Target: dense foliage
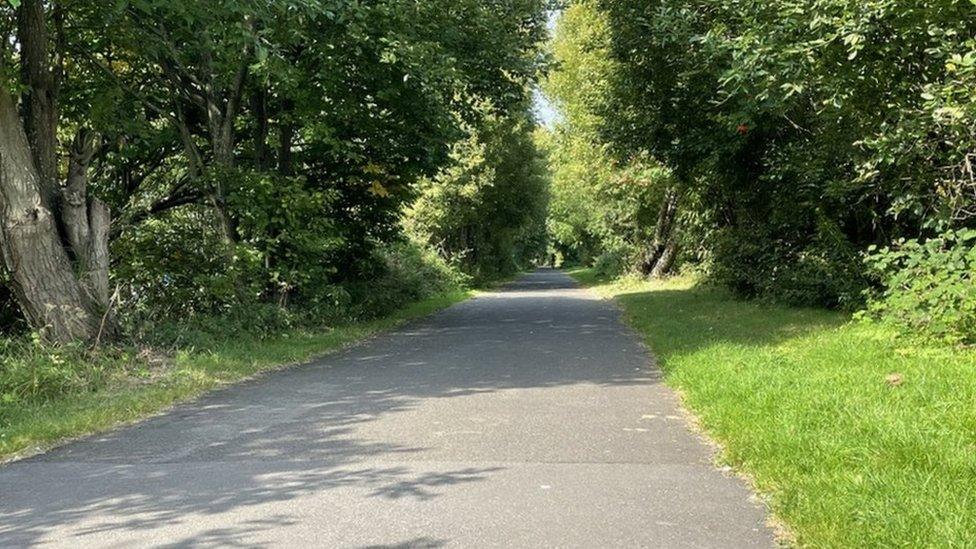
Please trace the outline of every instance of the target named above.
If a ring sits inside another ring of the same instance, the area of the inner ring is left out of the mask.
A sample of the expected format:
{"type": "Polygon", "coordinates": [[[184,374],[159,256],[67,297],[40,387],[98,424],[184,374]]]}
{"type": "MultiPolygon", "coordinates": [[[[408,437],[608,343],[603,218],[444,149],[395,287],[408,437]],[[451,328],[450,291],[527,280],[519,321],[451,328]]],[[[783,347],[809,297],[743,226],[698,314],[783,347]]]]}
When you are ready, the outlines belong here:
{"type": "Polygon", "coordinates": [[[552,166],[549,230],[558,259],[572,263],[594,263],[599,271],[612,275],[635,268],[646,274],[664,275],[673,269],[681,243],[684,250],[693,252],[696,248],[693,242],[679,242],[683,234],[675,229],[676,224],[688,222],[677,218],[676,182],[672,170],[654,157],[641,151],[617,154],[603,132],[613,115],[609,112],[614,91],[612,84],[622,68],[612,57],[610,48],[612,35],[607,16],[587,3],[576,3],[561,15],[552,47],[558,70],[553,71],[545,83],[545,90],[558,104],[562,117],[560,123],[544,140],[552,166]]]}
{"type": "Polygon", "coordinates": [[[437,250],[454,264],[476,277],[489,278],[511,274],[531,260],[539,258],[545,253],[546,241],[544,224],[547,210],[547,181],[545,167],[535,145],[531,120],[524,118],[489,118],[484,129],[457,143],[452,150],[453,162],[433,176],[422,180],[419,185],[420,195],[407,213],[407,229],[417,238],[437,250]]]}
{"type": "Polygon", "coordinates": [[[120,335],[147,337],[168,321],[243,315],[241,325],[276,325],[279,315],[324,323],[339,317],[373,316],[459,278],[457,267],[483,277],[506,273],[542,248],[545,211],[544,178],[531,136],[527,97],[543,65],[544,0],[436,0],[420,2],[401,0],[213,1],[129,0],[114,2],[22,0],[0,3],[0,68],[4,131],[0,145],[5,274],[0,275],[0,329],[11,332],[30,327],[57,342],[97,340],[120,335]],[[402,219],[405,209],[421,213],[406,221],[426,243],[451,242],[438,248],[453,265],[447,269],[429,252],[407,242],[402,219]],[[437,197],[453,193],[471,198],[465,204],[445,203],[437,197]]]}
{"type": "MultiPolygon", "coordinates": [[[[674,224],[686,257],[706,266],[712,278],[744,296],[771,298],[797,304],[856,307],[879,290],[883,304],[871,309],[901,317],[920,315],[909,323],[926,327],[933,315],[953,325],[933,328],[967,342],[975,339],[964,298],[943,300],[925,313],[909,313],[909,303],[937,300],[933,288],[972,295],[964,259],[937,266],[942,259],[970,257],[973,240],[952,235],[976,227],[976,187],[972,168],[976,152],[976,23],[972,1],[919,2],[910,0],[851,2],[840,0],[782,0],[748,3],[707,0],[583,0],[572,3],[563,16],[553,52],[559,69],[548,86],[567,114],[559,133],[557,155],[569,156],[581,172],[605,185],[617,176],[584,168],[604,155],[617,167],[652,158],[670,172],[676,194],[674,224]],[[879,277],[863,260],[873,245],[884,249],[901,238],[913,243],[875,260],[885,274],[879,277]],[[939,272],[926,282],[902,283],[920,270],[918,261],[939,272]]],[[[557,224],[585,226],[570,212],[597,211],[599,216],[613,207],[604,198],[565,192],[572,197],[555,211],[557,224]]],[[[577,235],[555,233],[558,241],[577,250],[588,246],[577,235]]],[[[554,196],[583,179],[567,174],[562,184],[557,173],[554,196]]]]}
{"type": "Polygon", "coordinates": [[[929,334],[947,343],[972,343],[976,335],[976,230],[969,229],[947,233],[924,241],[900,239],[892,245],[873,252],[867,259],[871,272],[879,278],[883,289],[871,302],[867,312],[892,320],[908,331],[929,334]]]}

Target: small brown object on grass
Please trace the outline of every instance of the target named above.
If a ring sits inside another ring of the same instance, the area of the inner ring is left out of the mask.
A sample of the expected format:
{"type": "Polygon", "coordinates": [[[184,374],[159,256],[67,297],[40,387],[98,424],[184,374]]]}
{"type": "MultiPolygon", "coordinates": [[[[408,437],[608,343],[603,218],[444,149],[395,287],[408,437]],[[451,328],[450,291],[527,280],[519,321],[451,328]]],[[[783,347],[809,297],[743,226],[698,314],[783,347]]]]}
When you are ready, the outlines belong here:
{"type": "Polygon", "coordinates": [[[891,373],[886,376],[885,380],[888,385],[894,387],[900,386],[904,383],[904,379],[901,373],[891,373]]]}

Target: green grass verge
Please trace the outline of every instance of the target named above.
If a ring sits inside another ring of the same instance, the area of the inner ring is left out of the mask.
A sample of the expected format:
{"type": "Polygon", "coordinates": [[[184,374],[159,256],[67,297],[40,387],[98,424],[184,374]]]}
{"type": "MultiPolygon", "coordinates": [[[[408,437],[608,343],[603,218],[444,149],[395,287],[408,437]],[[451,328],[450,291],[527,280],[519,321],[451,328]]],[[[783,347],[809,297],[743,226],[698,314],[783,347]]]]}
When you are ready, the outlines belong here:
{"type": "Polygon", "coordinates": [[[414,303],[390,315],[374,321],[344,325],[323,333],[295,332],[266,339],[225,341],[204,349],[183,350],[171,357],[169,365],[155,372],[141,367],[127,368],[119,363],[127,360],[118,356],[104,357],[105,364],[86,364],[86,368],[124,371],[115,376],[99,390],[70,394],[43,402],[18,405],[15,409],[3,411],[4,422],[0,426],[0,461],[35,452],[65,439],[93,433],[148,416],[181,401],[190,399],[221,385],[246,379],[262,372],[305,361],[461,301],[474,294],[469,291],[457,291],[442,294],[414,303]]]}
{"type": "Polygon", "coordinates": [[[720,290],[698,287],[688,279],[666,282],[602,281],[587,269],[569,273],[620,302],[631,325],[643,336],[665,371],[667,382],[681,393],[686,404],[698,417],[704,430],[723,446],[723,460],[749,475],[768,500],[775,516],[788,527],[797,545],[813,547],[971,547],[976,545],[976,354],[971,350],[931,347],[906,342],[882,326],[850,321],[850,317],[829,311],[772,306],[736,300],[720,290]]]}

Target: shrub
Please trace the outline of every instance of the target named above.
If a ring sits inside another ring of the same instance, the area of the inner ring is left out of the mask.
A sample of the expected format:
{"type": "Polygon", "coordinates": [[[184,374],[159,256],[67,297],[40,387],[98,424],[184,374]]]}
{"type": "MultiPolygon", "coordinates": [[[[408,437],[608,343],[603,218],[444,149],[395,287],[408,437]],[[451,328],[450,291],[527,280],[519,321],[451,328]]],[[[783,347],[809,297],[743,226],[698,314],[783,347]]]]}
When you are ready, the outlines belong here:
{"type": "Polygon", "coordinates": [[[633,267],[635,263],[634,257],[636,253],[630,246],[623,245],[611,247],[599,255],[593,263],[594,270],[599,276],[608,278],[620,276],[633,267]]]}
{"type": "Polygon", "coordinates": [[[387,313],[410,302],[428,297],[437,293],[460,288],[468,284],[470,279],[458,269],[450,265],[433,250],[413,242],[398,242],[378,247],[374,253],[375,262],[372,270],[360,281],[346,284],[354,306],[354,316],[358,318],[371,318],[387,313]]]}
{"type": "Polygon", "coordinates": [[[740,297],[766,299],[793,305],[854,308],[862,303],[861,297],[867,281],[861,271],[857,252],[843,236],[837,234],[830,224],[824,223],[815,229],[812,237],[780,232],[773,232],[762,226],[746,228],[728,228],[717,231],[713,238],[710,274],[711,280],[729,288],[740,297]]]}
{"type": "Polygon", "coordinates": [[[971,344],[976,343],[976,248],[976,229],[945,232],[940,236],[926,240],[914,239],[897,241],[894,245],[879,249],[872,247],[871,252],[866,258],[866,263],[880,285],[880,290],[874,292],[869,301],[867,312],[871,317],[892,323],[911,333],[933,340],[949,343],[971,344]]]}
{"type": "Polygon", "coordinates": [[[260,261],[244,247],[234,252],[237,259],[230,261],[226,248],[207,218],[208,213],[202,206],[171,213],[163,218],[149,220],[133,230],[123,233],[113,245],[113,256],[120,258],[112,273],[114,283],[119,285],[123,316],[134,324],[140,324],[142,317],[184,319],[200,314],[218,314],[244,295],[255,295],[263,289],[260,278],[254,274],[260,267],[260,261]]]}

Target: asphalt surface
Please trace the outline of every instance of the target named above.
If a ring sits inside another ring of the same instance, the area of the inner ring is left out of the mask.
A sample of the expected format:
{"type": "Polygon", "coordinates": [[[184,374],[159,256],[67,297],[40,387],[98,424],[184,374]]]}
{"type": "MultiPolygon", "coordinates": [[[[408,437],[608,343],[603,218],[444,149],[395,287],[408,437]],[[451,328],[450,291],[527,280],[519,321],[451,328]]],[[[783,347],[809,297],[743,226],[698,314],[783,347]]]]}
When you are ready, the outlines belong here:
{"type": "Polygon", "coordinates": [[[225,389],[142,423],[64,446],[44,455],[0,467],[0,546],[317,547],[771,547],[774,542],[761,509],[742,482],[715,469],[709,447],[693,433],[645,349],[620,321],[617,307],[578,287],[565,274],[542,269],[511,284],[319,361],[225,389]]]}

